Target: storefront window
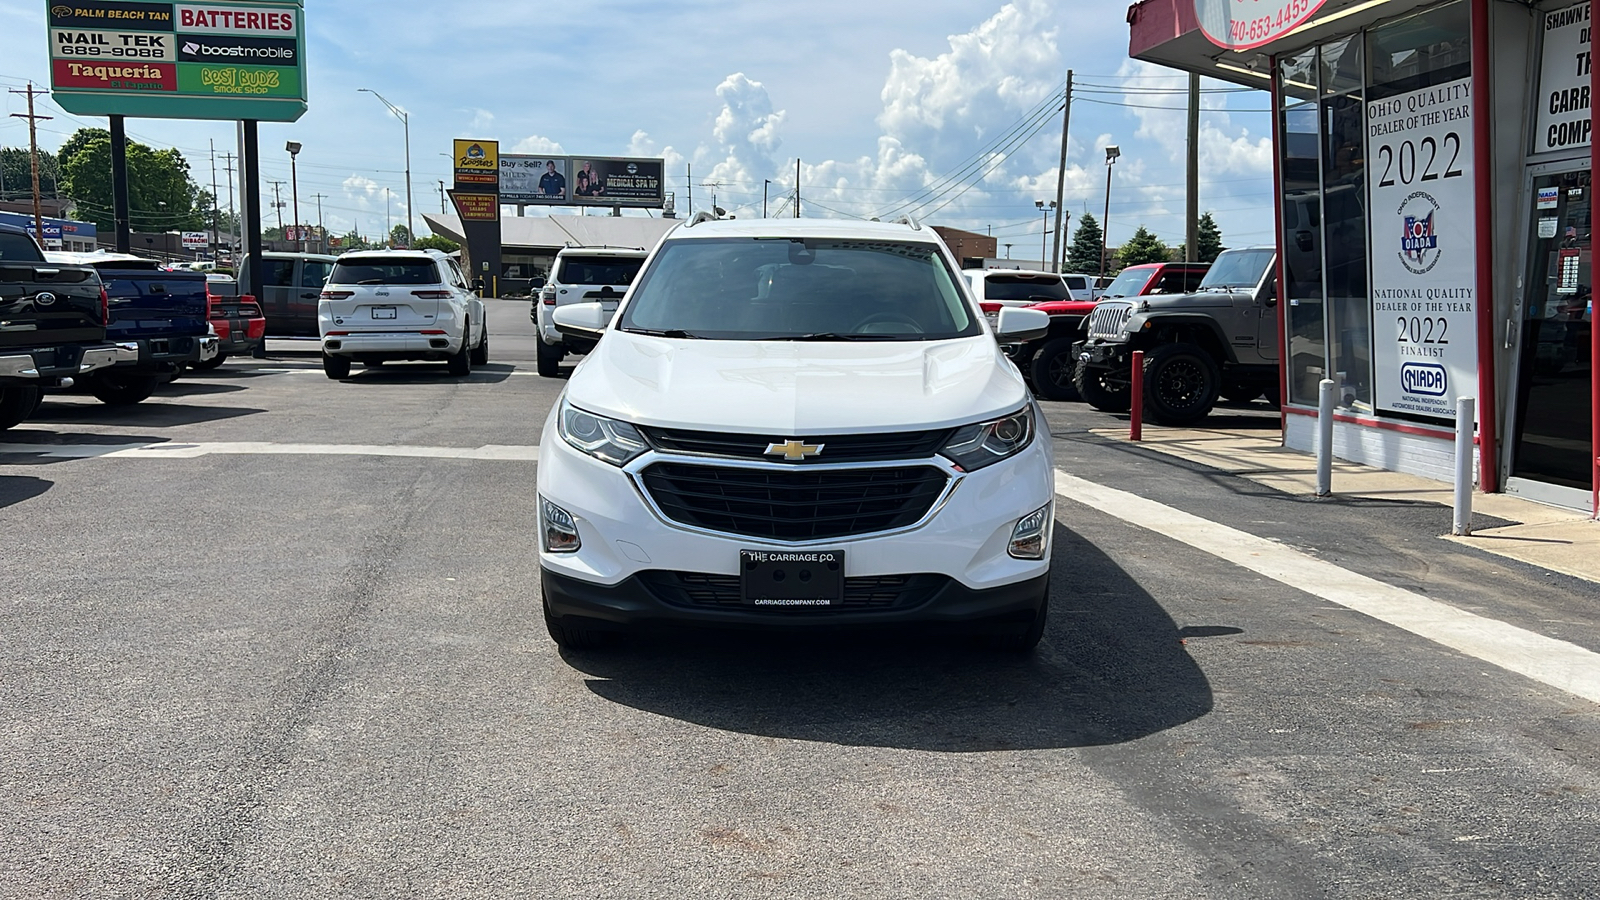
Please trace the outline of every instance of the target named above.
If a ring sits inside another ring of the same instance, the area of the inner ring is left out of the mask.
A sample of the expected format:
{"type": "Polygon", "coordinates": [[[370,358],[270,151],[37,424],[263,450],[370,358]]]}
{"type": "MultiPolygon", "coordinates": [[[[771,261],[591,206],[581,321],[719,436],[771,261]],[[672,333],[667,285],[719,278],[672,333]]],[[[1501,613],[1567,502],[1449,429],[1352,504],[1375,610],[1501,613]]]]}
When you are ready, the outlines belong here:
{"type": "Polygon", "coordinates": [[[1289,402],[1315,405],[1325,359],[1323,311],[1321,182],[1317,96],[1318,54],[1315,49],[1280,60],[1279,77],[1282,104],[1280,172],[1283,184],[1284,266],[1287,283],[1283,290],[1288,333],[1289,402]]]}
{"type": "Polygon", "coordinates": [[[1323,139],[1323,197],[1325,290],[1329,315],[1327,336],[1339,405],[1367,412],[1372,411],[1371,309],[1367,273],[1367,231],[1362,43],[1359,36],[1324,45],[1320,50],[1322,79],[1320,108],[1323,139]]]}

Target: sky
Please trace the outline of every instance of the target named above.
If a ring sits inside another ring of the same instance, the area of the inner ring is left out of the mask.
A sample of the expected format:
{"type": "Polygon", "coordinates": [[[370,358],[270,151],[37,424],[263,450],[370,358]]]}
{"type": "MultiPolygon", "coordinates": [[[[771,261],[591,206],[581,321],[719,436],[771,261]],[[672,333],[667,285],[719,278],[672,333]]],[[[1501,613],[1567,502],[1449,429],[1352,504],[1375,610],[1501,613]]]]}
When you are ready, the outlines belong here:
{"type": "MultiPolygon", "coordinates": [[[[503,152],[662,157],[680,210],[716,205],[739,217],[760,216],[765,179],[775,212],[793,192],[797,157],[805,216],[900,217],[995,234],[1017,259],[1037,259],[1045,218],[1034,204],[1056,198],[1062,118],[1046,114],[1071,68],[1075,82],[1065,182],[1067,210],[1102,217],[1106,186],[1105,145],[1120,146],[1110,198],[1110,242],[1117,245],[1142,224],[1170,243],[1183,242],[1186,75],[1129,59],[1125,4],[1091,0],[807,0],[803,4],[731,0],[579,0],[556,4],[484,0],[462,5],[414,0],[306,0],[309,110],[296,124],[261,124],[262,180],[281,180],[283,200],[290,201],[288,140],[302,143],[298,166],[300,218],[315,225],[318,198],[327,228],[371,234],[407,218],[403,126],[364,87],[378,92],[410,114],[413,196],[418,234],[427,233],[420,214],[440,211],[439,181],[449,181],[452,138],[497,139],[503,152]]],[[[1267,93],[1203,81],[1200,208],[1213,212],[1230,247],[1272,241],[1270,118],[1267,93]]],[[[49,86],[44,2],[0,0],[0,88],[7,88],[0,146],[27,146],[24,97],[9,93],[31,81],[49,86]]],[[[219,196],[227,201],[225,153],[238,152],[233,123],[130,118],[129,137],[186,154],[197,182],[209,188],[214,142],[219,196]]],[[[72,117],[45,99],[39,102],[41,147],[53,150],[79,126],[105,127],[105,120],[72,117]]]]}

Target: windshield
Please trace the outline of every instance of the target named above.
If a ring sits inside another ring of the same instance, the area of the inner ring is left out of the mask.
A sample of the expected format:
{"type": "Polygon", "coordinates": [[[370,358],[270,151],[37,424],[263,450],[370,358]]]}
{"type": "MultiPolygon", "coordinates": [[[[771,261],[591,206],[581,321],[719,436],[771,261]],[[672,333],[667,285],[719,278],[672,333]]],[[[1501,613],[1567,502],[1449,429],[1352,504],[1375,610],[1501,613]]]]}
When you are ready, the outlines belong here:
{"type": "Polygon", "coordinates": [[[1152,273],[1152,269],[1147,267],[1135,267],[1122,271],[1103,291],[1103,299],[1138,296],[1148,281],[1152,273]]]}
{"type": "Polygon", "coordinates": [[[1259,284],[1274,258],[1275,251],[1269,248],[1252,250],[1229,251],[1218,256],[1199,286],[1199,290],[1253,288],[1259,284]]]}
{"type": "Polygon", "coordinates": [[[601,256],[566,256],[561,258],[558,272],[554,279],[562,284],[587,286],[630,285],[638,273],[643,263],[643,258],[624,258],[601,256]]]}
{"type": "Polygon", "coordinates": [[[1062,279],[1055,275],[991,274],[986,277],[985,295],[982,299],[994,301],[1031,301],[1035,302],[1073,299],[1062,279]]]}
{"type": "Polygon", "coordinates": [[[728,340],[940,340],[982,334],[948,266],[932,244],[809,238],[736,238],[732,239],[686,239],[667,242],[635,290],[618,327],[626,331],[682,337],[728,340]]]}
{"type": "MultiPolygon", "coordinates": [[[[351,257],[338,260],[329,279],[329,284],[348,285],[432,285],[441,283],[434,261],[422,259],[398,259],[383,257],[351,257]]],[[[293,262],[288,260],[288,265],[292,268],[293,262]]]]}

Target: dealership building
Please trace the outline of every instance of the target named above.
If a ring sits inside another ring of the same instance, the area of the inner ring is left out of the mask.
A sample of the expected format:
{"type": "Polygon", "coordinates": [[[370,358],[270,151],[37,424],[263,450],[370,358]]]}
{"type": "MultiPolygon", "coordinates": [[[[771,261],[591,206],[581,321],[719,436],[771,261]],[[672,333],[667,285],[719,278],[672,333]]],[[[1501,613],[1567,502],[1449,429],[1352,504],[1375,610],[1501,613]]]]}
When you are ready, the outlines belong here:
{"type": "Polygon", "coordinates": [[[1506,0],[1250,0],[1143,0],[1129,9],[1132,57],[1272,92],[1279,269],[1276,303],[1286,446],[1313,452],[1317,443],[1319,386],[1326,378],[1335,386],[1334,455],[1347,460],[1448,481],[1452,477],[1457,400],[1476,401],[1479,487],[1600,514],[1600,439],[1592,283],[1592,137],[1589,3],[1506,0]]]}

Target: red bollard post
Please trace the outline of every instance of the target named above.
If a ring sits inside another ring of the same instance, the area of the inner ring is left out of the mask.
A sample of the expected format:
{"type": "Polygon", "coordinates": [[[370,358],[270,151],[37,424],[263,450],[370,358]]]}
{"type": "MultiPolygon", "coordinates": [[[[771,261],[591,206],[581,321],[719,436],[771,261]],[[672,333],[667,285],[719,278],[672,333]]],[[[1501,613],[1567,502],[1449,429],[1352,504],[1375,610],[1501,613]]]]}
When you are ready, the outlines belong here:
{"type": "Polygon", "coordinates": [[[1132,355],[1131,374],[1130,440],[1137,442],[1142,440],[1142,421],[1144,386],[1144,351],[1134,351],[1132,355]]]}

